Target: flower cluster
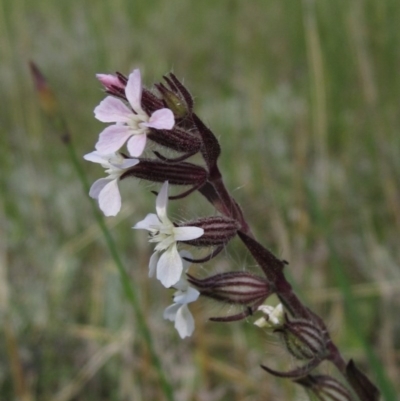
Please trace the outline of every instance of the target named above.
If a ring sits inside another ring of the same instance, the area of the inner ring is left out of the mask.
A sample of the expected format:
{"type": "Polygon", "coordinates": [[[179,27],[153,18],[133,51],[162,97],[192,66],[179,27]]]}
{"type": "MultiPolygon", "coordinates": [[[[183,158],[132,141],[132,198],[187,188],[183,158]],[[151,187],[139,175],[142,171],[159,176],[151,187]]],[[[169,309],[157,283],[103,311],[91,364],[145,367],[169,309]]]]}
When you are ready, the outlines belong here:
{"type": "Polygon", "coordinates": [[[109,176],[94,183],[90,191],[90,196],[99,201],[99,206],[106,216],[115,216],[121,209],[121,200],[118,185],[118,181],[124,172],[139,163],[138,159],[145,149],[147,136],[151,129],[162,130],[169,130],[173,128],[175,121],[172,111],[167,108],[161,108],[154,111],[149,115],[142,107],[142,94],[143,90],[140,71],[135,69],[126,81],[120,80],[118,76],[99,74],[98,79],[110,92],[113,88],[123,93],[122,99],[112,96],[108,96],[94,109],[95,117],[100,121],[106,123],[116,123],[107,127],[100,133],[98,141],[95,146],[96,150],[84,156],[86,160],[102,164],[109,176]],[[126,141],[130,157],[118,152],[124,145],[126,141]]]}
{"type": "Polygon", "coordinates": [[[157,278],[165,288],[174,288],[173,303],[165,309],[163,317],[173,322],[181,338],[193,335],[195,323],[188,306],[202,296],[227,305],[236,312],[229,315],[210,317],[213,322],[232,322],[260,313],[264,315],[253,323],[277,336],[288,353],[303,365],[286,372],[276,371],[264,365],[260,366],[267,372],[278,377],[287,378],[304,387],[311,397],[320,400],[353,400],[351,392],[340,382],[330,376],[313,374],[323,361],[333,362],[361,400],[377,401],[380,393],[351,360],[347,365],[330,337],[323,321],[297,298],[283,272],[288,262],[280,259],[256,240],[238,204],[226,189],[217,163],[221,152],[218,139],[195,113],[193,99],[186,87],[171,73],[151,91],[142,86],[140,70],[136,69],[127,77],[119,73],[112,75],[100,73],[97,77],[108,95],[95,109],[95,116],[99,121],[110,124],[100,134],[94,151],[83,156],[86,160],[103,165],[107,176],[99,179],[91,186],[89,196],[98,200],[99,206],[106,216],[115,216],[121,209],[121,197],[118,185],[121,180],[134,178],[162,184],[156,199],[156,213],[151,213],[134,225],[132,229],[143,229],[149,232],[149,242],[155,245],[149,264],[149,276],[157,278]],[[201,279],[194,274],[196,264],[205,263],[217,256],[236,235],[256,261],[261,275],[243,270],[219,273],[201,279]],[[215,215],[182,222],[170,220],[167,213],[168,201],[186,198],[197,190],[216,210],[215,215]],[[275,294],[281,302],[276,308],[264,304],[271,294],[275,294]],[[207,250],[195,258],[185,248],[189,246],[207,250]],[[184,187],[179,193],[169,194],[171,187],[184,187]],[[149,140],[153,143],[152,152],[146,149],[149,140]],[[195,163],[190,160],[196,154],[195,163]]]}

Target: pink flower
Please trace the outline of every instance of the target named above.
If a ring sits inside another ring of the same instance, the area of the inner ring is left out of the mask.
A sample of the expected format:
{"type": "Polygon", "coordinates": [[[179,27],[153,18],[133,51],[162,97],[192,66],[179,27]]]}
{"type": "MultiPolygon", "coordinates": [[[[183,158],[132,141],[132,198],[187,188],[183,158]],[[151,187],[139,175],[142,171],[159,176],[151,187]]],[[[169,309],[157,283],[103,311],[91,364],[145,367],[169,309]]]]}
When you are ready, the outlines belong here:
{"type": "MultiPolygon", "coordinates": [[[[94,110],[95,116],[98,120],[107,123],[114,123],[103,130],[96,145],[96,150],[102,154],[109,154],[118,151],[124,144],[127,140],[127,147],[130,154],[135,157],[139,157],[142,153],[146,144],[146,135],[148,128],[163,129],[172,129],[175,123],[174,116],[171,110],[165,108],[157,110],[150,116],[142,109],[141,104],[142,90],[141,75],[139,70],[135,69],[130,75],[125,90],[125,94],[131,107],[130,108],[121,100],[111,96],[106,97],[94,110]]],[[[99,78],[102,83],[111,83],[115,80],[107,75],[99,78]]]]}
{"type": "Polygon", "coordinates": [[[106,216],[115,216],[121,210],[121,198],[118,185],[118,182],[122,174],[128,169],[139,163],[139,159],[125,158],[119,154],[115,154],[103,155],[95,151],[84,156],[84,159],[92,162],[101,164],[106,170],[108,177],[99,179],[93,183],[90,189],[89,196],[98,200],[100,208],[106,216]]]}

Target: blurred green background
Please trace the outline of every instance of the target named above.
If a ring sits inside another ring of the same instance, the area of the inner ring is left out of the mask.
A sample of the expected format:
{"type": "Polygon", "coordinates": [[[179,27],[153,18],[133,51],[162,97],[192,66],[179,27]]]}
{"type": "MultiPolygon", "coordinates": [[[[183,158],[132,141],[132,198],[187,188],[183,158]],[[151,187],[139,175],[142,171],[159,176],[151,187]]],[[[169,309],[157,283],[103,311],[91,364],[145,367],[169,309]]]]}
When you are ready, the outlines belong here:
{"type": "MultiPolygon", "coordinates": [[[[225,0],[118,0],[108,1],[0,0],[0,129],[1,234],[0,239],[0,400],[50,401],[159,400],[163,398],[145,346],[136,329],[134,313],[122,294],[119,276],[97,226],[87,199],[58,134],[42,115],[29,73],[28,61],[34,59],[48,79],[59,99],[79,156],[91,151],[104,125],[93,119],[93,109],[104,96],[94,73],[128,72],[139,66],[148,86],[171,70],[188,85],[196,99],[196,111],[219,137],[223,151],[220,162],[227,184],[242,207],[259,240],[289,262],[288,275],[305,302],[323,317],[346,358],[353,358],[373,378],[386,376],[386,399],[400,390],[400,246],[400,137],[399,133],[400,3],[396,0],[267,0],[263,1],[225,0]],[[383,366],[372,361],[373,352],[383,366]]],[[[258,367],[262,363],[289,369],[270,351],[273,345],[263,332],[245,321],[225,325],[207,322],[208,317],[222,312],[218,306],[200,302],[193,306],[197,328],[192,338],[181,341],[171,323],[162,320],[162,312],[170,302],[171,293],[147,277],[151,249],[143,232],[132,232],[131,227],[155,208],[148,184],[132,181],[122,183],[124,205],[120,215],[106,219],[138,294],[166,373],[179,401],[248,400],[302,400],[302,390],[289,382],[269,376],[258,367]]],[[[236,241],[226,253],[199,269],[200,275],[243,268],[255,264],[236,241]]],[[[172,211],[177,218],[193,218],[207,212],[202,197],[196,195],[178,203],[172,211]]],[[[81,161],[91,181],[103,176],[100,167],[81,161]]],[[[333,368],[323,367],[324,373],[333,373],[333,368]]]]}

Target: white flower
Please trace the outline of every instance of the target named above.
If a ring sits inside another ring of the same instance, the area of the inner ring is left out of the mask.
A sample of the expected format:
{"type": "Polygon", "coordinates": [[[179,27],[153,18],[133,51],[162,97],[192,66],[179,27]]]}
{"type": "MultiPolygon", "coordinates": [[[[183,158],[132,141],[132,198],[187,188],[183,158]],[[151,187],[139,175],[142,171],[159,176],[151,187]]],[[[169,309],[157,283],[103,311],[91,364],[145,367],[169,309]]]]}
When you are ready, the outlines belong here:
{"type": "Polygon", "coordinates": [[[156,276],[166,288],[171,287],[179,281],[183,270],[183,263],[177,249],[177,242],[192,240],[200,237],[204,232],[203,228],[193,227],[175,227],[168,217],[166,211],[168,200],[168,182],[166,181],[163,185],[157,197],[156,204],[156,208],[157,214],[149,214],[132,228],[137,229],[144,229],[150,231],[150,242],[157,243],[155,250],[150,259],[149,267],[150,269],[149,275],[151,278],[156,270],[156,276]]]}
{"type": "Polygon", "coordinates": [[[142,153],[146,144],[146,135],[148,128],[163,129],[172,129],[175,123],[174,116],[171,110],[165,108],[157,110],[150,116],[141,108],[142,89],[141,76],[139,69],[135,69],[129,76],[127,84],[125,88],[125,94],[131,107],[130,108],[121,100],[111,96],[106,97],[94,110],[95,117],[102,122],[109,123],[117,123],[106,128],[102,131],[96,144],[96,150],[103,154],[108,154],[118,151],[128,139],[127,147],[130,154],[135,157],[139,157],[142,153]]]}
{"type": "Polygon", "coordinates": [[[274,329],[282,326],[284,319],[284,312],[283,305],[280,303],[275,307],[268,305],[262,305],[258,307],[258,310],[262,312],[267,317],[263,317],[254,322],[254,324],[260,327],[264,327],[274,329]]]}
{"type": "Polygon", "coordinates": [[[92,162],[101,164],[106,170],[108,177],[99,179],[93,183],[90,189],[89,195],[93,198],[98,200],[100,208],[106,216],[115,216],[120,211],[121,205],[121,198],[118,186],[118,181],[121,175],[128,169],[139,163],[139,159],[129,158],[125,158],[120,154],[113,153],[107,155],[103,155],[96,151],[84,155],[84,159],[92,162]]]}
{"type": "MultiPolygon", "coordinates": [[[[164,319],[170,320],[175,322],[175,327],[181,338],[191,336],[194,330],[194,319],[187,305],[188,304],[197,300],[200,294],[197,290],[191,287],[184,276],[184,274],[190,265],[185,260],[183,263],[183,274],[181,278],[174,286],[177,290],[174,294],[174,303],[166,308],[163,315],[164,319]]],[[[179,255],[191,257],[191,255],[187,252],[182,251],[179,255]]]]}

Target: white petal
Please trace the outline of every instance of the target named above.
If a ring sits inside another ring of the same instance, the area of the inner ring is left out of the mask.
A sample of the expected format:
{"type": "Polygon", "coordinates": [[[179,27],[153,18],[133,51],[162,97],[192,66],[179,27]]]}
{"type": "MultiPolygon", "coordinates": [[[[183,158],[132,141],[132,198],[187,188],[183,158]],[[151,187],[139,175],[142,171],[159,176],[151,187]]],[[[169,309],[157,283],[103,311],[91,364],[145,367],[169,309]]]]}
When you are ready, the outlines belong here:
{"type": "Polygon", "coordinates": [[[149,214],[142,220],[132,227],[134,229],[144,229],[148,230],[155,229],[160,226],[160,222],[157,215],[153,213],[149,214]]]}
{"type": "Polygon", "coordinates": [[[174,230],[174,234],[176,241],[186,241],[194,239],[201,237],[204,233],[204,229],[197,227],[174,227],[173,232],[174,230]]]}
{"type": "Polygon", "coordinates": [[[149,277],[153,277],[156,271],[157,264],[159,259],[159,254],[158,252],[154,252],[151,257],[149,263],[149,277]]]}
{"type": "Polygon", "coordinates": [[[167,320],[174,321],[178,310],[182,306],[178,304],[172,304],[165,309],[163,314],[163,318],[167,320]]]}
{"type": "Polygon", "coordinates": [[[142,123],[141,126],[151,127],[157,129],[165,129],[169,130],[172,129],[175,123],[174,116],[171,110],[164,108],[165,109],[156,110],[151,116],[148,123],[142,123]]]}
{"type": "Polygon", "coordinates": [[[113,153],[120,149],[132,134],[132,132],[128,126],[124,125],[119,125],[115,124],[107,127],[100,133],[98,142],[96,143],[95,147],[98,152],[105,155],[108,154],[113,153]]]}
{"type": "Polygon", "coordinates": [[[141,74],[139,69],[136,69],[129,75],[127,85],[125,89],[125,93],[128,100],[134,110],[139,113],[142,109],[141,105],[142,91],[141,74]]]}
{"type": "Polygon", "coordinates": [[[83,156],[84,159],[92,162],[102,164],[105,162],[105,158],[97,151],[93,151],[93,152],[87,154],[83,156]]]}
{"type": "Polygon", "coordinates": [[[157,277],[166,288],[168,288],[172,286],[178,282],[181,276],[183,268],[183,265],[175,244],[168,249],[163,253],[158,262],[157,267],[157,277]]]}
{"type": "Polygon", "coordinates": [[[175,327],[177,330],[181,338],[185,338],[186,337],[191,336],[194,330],[194,320],[192,315],[187,306],[188,305],[182,305],[182,307],[178,309],[175,319],[175,327]]]}
{"type": "Polygon", "coordinates": [[[146,134],[139,134],[137,135],[133,135],[129,140],[127,144],[127,147],[129,152],[131,156],[135,157],[139,157],[143,152],[146,145],[147,138],[146,134]]]}
{"type": "Polygon", "coordinates": [[[89,192],[89,196],[94,199],[98,199],[100,193],[103,189],[110,181],[110,179],[105,178],[101,178],[94,182],[91,187],[89,192]]]}
{"type": "Polygon", "coordinates": [[[99,194],[98,199],[100,208],[106,216],[113,216],[117,215],[120,210],[121,206],[121,198],[118,186],[118,180],[112,180],[106,185],[104,187],[99,194]]]}
{"type": "Polygon", "coordinates": [[[107,96],[95,109],[94,112],[96,117],[99,121],[107,123],[114,122],[129,122],[133,113],[122,101],[111,96],[107,96]]]}
{"type": "Polygon", "coordinates": [[[168,221],[169,222],[166,211],[168,202],[168,181],[165,181],[161,188],[156,200],[156,208],[157,214],[162,222],[168,221]]]}
{"type": "Polygon", "coordinates": [[[139,160],[135,158],[126,158],[128,159],[123,159],[125,160],[121,163],[123,164],[119,164],[118,167],[122,169],[127,169],[136,165],[139,163],[139,160]]]}
{"type": "Polygon", "coordinates": [[[175,294],[174,298],[174,302],[180,304],[187,304],[193,302],[197,300],[200,294],[200,292],[195,289],[191,287],[188,287],[186,291],[179,291],[175,294]]]}

